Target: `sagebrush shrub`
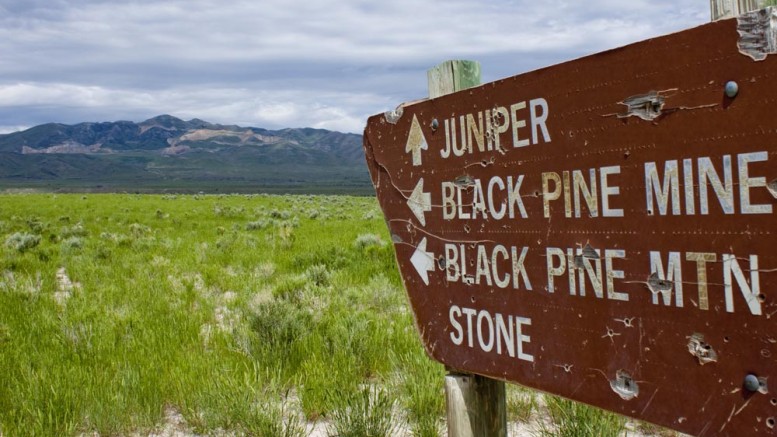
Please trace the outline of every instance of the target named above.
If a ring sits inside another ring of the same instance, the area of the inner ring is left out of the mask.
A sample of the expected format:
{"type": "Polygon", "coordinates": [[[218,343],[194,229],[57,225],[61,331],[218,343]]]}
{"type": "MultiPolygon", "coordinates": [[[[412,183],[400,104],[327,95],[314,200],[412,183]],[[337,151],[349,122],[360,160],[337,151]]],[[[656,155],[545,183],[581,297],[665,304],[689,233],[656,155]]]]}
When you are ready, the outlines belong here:
{"type": "Polygon", "coordinates": [[[246,224],[245,228],[247,231],[258,230],[264,229],[268,224],[269,223],[265,220],[256,220],[258,221],[253,221],[246,224]]]}
{"type": "Polygon", "coordinates": [[[354,246],[356,249],[363,250],[369,247],[383,247],[386,243],[378,235],[374,234],[359,234],[354,242],[354,246]]]}
{"type": "Polygon", "coordinates": [[[330,285],[330,278],[331,274],[328,270],[326,265],[317,264],[309,267],[305,273],[305,275],[308,279],[311,282],[318,286],[322,286],[324,287],[330,285]]]}
{"type": "Polygon", "coordinates": [[[84,237],[88,234],[86,230],[80,222],[74,225],[69,227],[63,227],[60,233],[60,238],[65,239],[72,237],[84,237]]]}
{"type": "Polygon", "coordinates": [[[41,235],[17,232],[7,237],[5,244],[6,246],[21,253],[25,252],[39,245],[41,241],[41,235]]]}
{"type": "Polygon", "coordinates": [[[62,249],[68,250],[79,249],[83,247],[84,243],[83,238],[76,236],[72,236],[62,241],[62,249]]]}
{"type": "Polygon", "coordinates": [[[310,314],[291,303],[283,300],[272,300],[260,306],[251,321],[251,326],[256,335],[259,342],[259,347],[267,347],[279,352],[286,350],[295,342],[303,338],[309,331],[312,324],[312,319],[310,314]]]}

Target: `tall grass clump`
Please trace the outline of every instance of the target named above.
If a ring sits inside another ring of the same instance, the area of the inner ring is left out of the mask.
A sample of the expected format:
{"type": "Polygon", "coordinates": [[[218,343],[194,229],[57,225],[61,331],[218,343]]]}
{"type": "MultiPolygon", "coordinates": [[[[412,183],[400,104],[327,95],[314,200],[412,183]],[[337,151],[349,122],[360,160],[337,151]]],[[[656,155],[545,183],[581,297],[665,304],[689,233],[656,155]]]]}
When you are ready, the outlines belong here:
{"type": "Polygon", "coordinates": [[[201,393],[201,404],[207,407],[192,408],[185,412],[186,421],[195,432],[209,434],[215,429],[234,430],[229,435],[242,435],[276,437],[302,437],[308,435],[304,422],[296,411],[290,411],[288,402],[266,391],[236,384],[232,381],[217,377],[223,385],[213,384],[201,393]]]}
{"type": "Polygon", "coordinates": [[[280,278],[273,288],[273,294],[276,298],[284,300],[288,302],[299,303],[302,299],[305,289],[311,285],[307,278],[303,275],[293,275],[280,278]]]}
{"type": "Polygon", "coordinates": [[[540,435],[550,437],[618,437],[625,429],[625,418],[616,414],[556,396],[548,395],[544,397],[551,424],[549,426],[543,423],[540,435]]]}
{"type": "Polygon", "coordinates": [[[443,424],[443,417],[445,410],[445,398],[443,386],[445,372],[443,366],[429,359],[422,350],[412,349],[399,357],[400,367],[400,389],[410,428],[414,436],[421,437],[436,437],[440,435],[443,424]]]}
{"type": "Polygon", "coordinates": [[[506,388],[506,405],[508,420],[515,421],[521,423],[528,423],[531,419],[533,414],[538,408],[537,394],[535,392],[514,384],[508,384],[506,388]]]}
{"type": "Polygon", "coordinates": [[[255,354],[256,359],[269,365],[274,365],[279,369],[285,372],[294,372],[300,363],[299,354],[303,353],[299,349],[300,343],[304,341],[312,327],[312,315],[288,301],[281,299],[279,300],[272,300],[260,305],[251,322],[251,327],[255,335],[255,354]]]}
{"type": "Polygon", "coordinates": [[[395,401],[391,396],[388,391],[374,387],[365,386],[354,394],[348,393],[342,402],[342,407],[335,410],[332,414],[329,435],[339,437],[385,437],[392,436],[396,429],[394,410],[395,401]]]}
{"type": "Polygon", "coordinates": [[[299,416],[293,412],[288,412],[286,403],[280,405],[269,403],[260,406],[255,420],[246,429],[250,434],[262,437],[307,437],[308,433],[305,426],[299,416]]]}
{"type": "Polygon", "coordinates": [[[310,332],[300,346],[304,359],[298,375],[300,383],[299,394],[303,411],[308,418],[313,419],[330,414],[334,410],[345,406],[341,403],[350,396],[357,396],[360,385],[384,380],[391,369],[388,345],[392,343],[392,330],[385,321],[381,321],[363,311],[359,311],[342,303],[331,303],[326,307],[322,307],[314,319],[315,322],[310,332]]]}

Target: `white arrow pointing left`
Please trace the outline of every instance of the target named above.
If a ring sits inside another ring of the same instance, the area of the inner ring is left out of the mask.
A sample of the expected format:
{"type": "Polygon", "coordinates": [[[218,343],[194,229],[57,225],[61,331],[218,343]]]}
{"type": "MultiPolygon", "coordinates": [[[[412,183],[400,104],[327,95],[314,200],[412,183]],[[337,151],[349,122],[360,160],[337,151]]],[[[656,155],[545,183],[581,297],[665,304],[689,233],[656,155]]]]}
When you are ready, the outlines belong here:
{"type": "Polygon", "coordinates": [[[429,212],[432,208],[431,201],[431,193],[423,193],[423,186],[424,180],[421,178],[412,193],[407,202],[408,206],[422,225],[422,226],[426,226],[425,219],[425,212],[429,212]]]}
{"type": "Polygon", "coordinates": [[[426,251],[427,241],[425,236],[418,245],[410,260],[413,265],[419,274],[425,285],[429,286],[429,281],[428,272],[435,270],[435,261],[434,254],[426,251]]]}

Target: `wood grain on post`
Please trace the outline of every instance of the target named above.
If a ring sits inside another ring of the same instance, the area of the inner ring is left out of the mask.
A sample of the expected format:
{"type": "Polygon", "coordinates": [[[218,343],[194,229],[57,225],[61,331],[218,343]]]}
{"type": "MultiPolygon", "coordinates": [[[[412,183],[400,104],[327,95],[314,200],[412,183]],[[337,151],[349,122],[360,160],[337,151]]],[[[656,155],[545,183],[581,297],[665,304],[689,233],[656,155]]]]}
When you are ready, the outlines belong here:
{"type": "MultiPolygon", "coordinates": [[[[448,437],[469,437],[484,436],[507,437],[506,416],[505,383],[478,375],[450,373],[445,378],[445,387],[448,433],[448,437]]],[[[481,70],[479,62],[462,60],[449,60],[427,71],[429,94],[429,98],[435,98],[479,85],[481,81],[481,70]]]]}
{"type": "Polygon", "coordinates": [[[427,71],[429,94],[429,98],[435,98],[458,91],[480,85],[481,81],[481,68],[479,62],[475,61],[459,60],[448,60],[427,71]]]}
{"type": "Polygon", "coordinates": [[[503,437],[507,436],[506,415],[506,394],[504,382],[477,375],[448,373],[445,378],[445,387],[447,414],[448,437],[467,437],[490,436],[503,437]]]}
{"type": "Polygon", "coordinates": [[[763,0],[710,0],[711,21],[716,21],[721,19],[725,19],[737,17],[739,15],[766,7],[770,2],[763,0]]]}

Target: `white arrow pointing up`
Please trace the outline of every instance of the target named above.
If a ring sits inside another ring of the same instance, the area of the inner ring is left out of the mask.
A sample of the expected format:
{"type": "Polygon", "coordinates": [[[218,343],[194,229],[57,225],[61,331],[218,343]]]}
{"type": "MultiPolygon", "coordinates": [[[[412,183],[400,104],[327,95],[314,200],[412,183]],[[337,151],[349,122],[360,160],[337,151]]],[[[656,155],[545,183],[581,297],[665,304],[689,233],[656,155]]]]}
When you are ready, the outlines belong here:
{"type": "Polygon", "coordinates": [[[414,114],[413,117],[406,145],[406,153],[408,152],[412,153],[412,162],[413,166],[420,166],[422,163],[421,150],[428,150],[428,145],[423,134],[420,124],[416,116],[414,114]]]}
{"type": "Polygon", "coordinates": [[[413,265],[419,274],[425,285],[429,286],[429,281],[428,272],[435,270],[435,261],[434,254],[426,251],[427,241],[425,236],[418,245],[410,260],[413,265]]]}
{"type": "Polygon", "coordinates": [[[429,212],[432,208],[431,201],[431,194],[423,192],[423,186],[424,180],[421,178],[412,193],[407,202],[408,206],[420,222],[422,226],[426,226],[425,219],[425,212],[429,212]]]}

